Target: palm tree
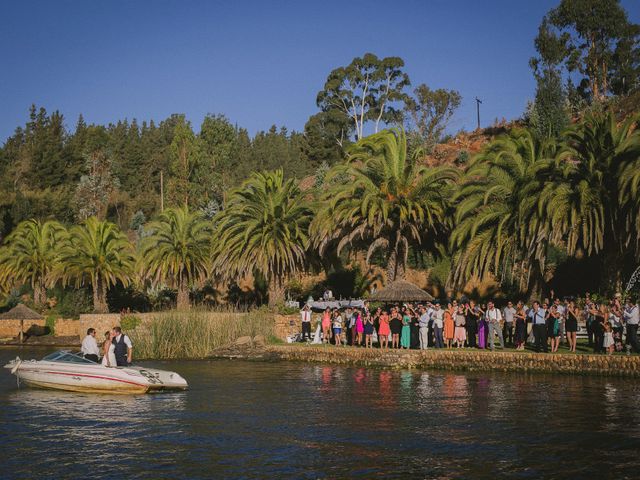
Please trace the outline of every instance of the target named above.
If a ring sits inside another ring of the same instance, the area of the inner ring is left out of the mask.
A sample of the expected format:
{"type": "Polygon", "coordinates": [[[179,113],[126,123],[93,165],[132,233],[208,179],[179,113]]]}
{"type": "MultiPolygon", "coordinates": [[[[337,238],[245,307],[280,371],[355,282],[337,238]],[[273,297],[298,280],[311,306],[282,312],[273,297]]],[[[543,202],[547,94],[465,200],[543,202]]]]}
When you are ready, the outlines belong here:
{"type": "Polygon", "coordinates": [[[165,210],[157,219],[146,227],[151,233],[141,241],[140,264],[143,277],[151,279],[156,282],[166,282],[172,287],[177,289],[177,309],[190,309],[189,287],[192,283],[205,277],[210,257],[212,226],[210,222],[206,221],[202,214],[188,211],[186,207],[165,210]]]}
{"type": "Polygon", "coordinates": [[[322,254],[332,242],[337,241],[338,255],[346,247],[368,242],[366,262],[370,262],[372,255],[382,249],[386,262],[386,274],[388,282],[404,277],[410,244],[422,244],[424,238],[430,236],[431,240],[444,230],[449,183],[457,177],[457,170],[446,167],[428,168],[417,163],[420,151],[408,156],[406,134],[401,128],[383,131],[360,140],[349,153],[346,163],[337,166],[327,175],[328,183],[332,184],[321,197],[320,208],[313,222],[311,230],[316,245],[322,254]]]}
{"type": "Polygon", "coordinates": [[[570,256],[581,250],[590,255],[605,254],[604,260],[609,269],[608,280],[614,280],[620,287],[622,266],[626,255],[635,248],[637,256],[639,214],[640,156],[640,131],[636,129],[639,116],[633,116],[618,124],[612,111],[604,113],[589,113],[583,120],[566,131],[563,149],[554,162],[547,167],[547,181],[541,203],[553,227],[555,241],[565,241],[570,256]]]}
{"type": "Polygon", "coordinates": [[[619,155],[620,161],[618,180],[618,188],[619,190],[618,201],[624,213],[624,219],[627,232],[631,232],[635,231],[637,234],[635,239],[629,237],[629,241],[635,243],[635,253],[636,257],[640,255],[640,142],[640,130],[637,129],[640,125],[640,114],[637,114],[626,121],[635,123],[635,128],[632,132],[625,123],[618,129],[619,134],[624,138],[624,149],[619,149],[625,153],[619,155]]]}
{"type": "Polygon", "coordinates": [[[33,291],[33,300],[36,305],[42,305],[46,300],[46,287],[51,278],[51,273],[55,265],[57,250],[66,234],[66,230],[59,222],[53,221],[42,222],[34,219],[21,222],[7,238],[4,245],[0,250],[0,283],[29,283],[33,291]]]}
{"type": "Polygon", "coordinates": [[[127,238],[114,223],[106,221],[101,221],[94,217],[90,217],[81,224],[70,228],[68,241],[61,247],[57,259],[57,263],[53,273],[56,278],[60,278],[65,285],[73,281],[77,287],[89,283],[93,290],[93,303],[95,312],[103,313],[108,311],[106,298],[109,287],[120,281],[125,287],[129,284],[135,263],[134,250],[127,238]]]}
{"type": "Polygon", "coordinates": [[[549,159],[554,159],[557,148],[554,140],[538,140],[530,129],[515,129],[491,142],[472,162],[467,169],[454,200],[456,204],[455,226],[450,239],[451,248],[456,252],[453,279],[457,285],[463,284],[472,275],[481,277],[490,272],[505,279],[505,275],[519,264],[521,274],[526,271],[528,278],[521,277],[521,289],[531,288],[530,293],[538,293],[542,283],[548,239],[547,224],[539,214],[538,201],[542,185],[538,172],[548,164],[549,159]]]}
{"type": "Polygon", "coordinates": [[[312,210],[293,179],[285,180],[282,170],[255,173],[238,188],[230,193],[225,209],[216,218],[217,243],[214,247],[214,268],[227,278],[232,278],[256,272],[262,273],[269,285],[269,305],[273,306],[283,301],[285,280],[304,267],[305,253],[308,246],[308,229],[312,214],[312,210]]]}

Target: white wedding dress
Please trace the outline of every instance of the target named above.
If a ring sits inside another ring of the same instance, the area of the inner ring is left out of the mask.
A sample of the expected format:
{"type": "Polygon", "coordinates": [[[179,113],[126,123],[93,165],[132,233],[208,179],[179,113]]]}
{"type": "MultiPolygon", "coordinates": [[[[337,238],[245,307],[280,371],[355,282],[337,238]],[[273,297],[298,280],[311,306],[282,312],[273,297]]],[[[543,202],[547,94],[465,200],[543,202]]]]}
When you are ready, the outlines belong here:
{"type": "Polygon", "coordinates": [[[117,363],[115,355],[115,346],[112,342],[109,347],[108,354],[102,357],[102,365],[114,367],[117,366],[117,363]],[[107,361],[108,358],[108,363],[107,361]]]}

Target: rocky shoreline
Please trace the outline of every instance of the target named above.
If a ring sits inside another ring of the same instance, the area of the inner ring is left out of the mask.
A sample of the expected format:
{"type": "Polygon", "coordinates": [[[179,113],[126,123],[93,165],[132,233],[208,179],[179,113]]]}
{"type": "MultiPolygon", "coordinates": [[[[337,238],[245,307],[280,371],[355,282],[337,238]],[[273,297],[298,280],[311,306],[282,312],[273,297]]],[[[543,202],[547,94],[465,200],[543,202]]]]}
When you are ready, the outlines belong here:
{"type": "Polygon", "coordinates": [[[210,358],[264,361],[290,361],[401,369],[426,369],[455,371],[486,372],[546,373],[640,378],[640,356],[572,354],[566,353],[558,354],[523,352],[495,352],[475,350],[385,350],[344,347],[305,345],[268,345],[261,338],[242,337],[235,342],[211,353],[210,358]]]}

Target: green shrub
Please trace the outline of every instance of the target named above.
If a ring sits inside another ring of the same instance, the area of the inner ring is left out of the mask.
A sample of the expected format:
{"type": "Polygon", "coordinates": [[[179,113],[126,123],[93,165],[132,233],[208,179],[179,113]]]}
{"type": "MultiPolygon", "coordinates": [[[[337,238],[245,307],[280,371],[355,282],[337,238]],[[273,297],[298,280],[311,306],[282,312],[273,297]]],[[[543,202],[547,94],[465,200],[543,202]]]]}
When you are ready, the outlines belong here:
{"type": "Polygon", "coordinates": [[[454,162],[455,164],[459,166],[466,165],[469,160],[470,156],[468,151],[466,150],[461,150],[458,154],[454,162]]]}
{"type": "Polygon", "coordinates": [[[45,320],[45,326],[50,328],[49,329],[49,334],[51,335],[55,335],[55,322],[58,317],[58,315],[54,314],[48,314],[45,320]]]}
{"type": "Polygon", "coordinates": [[[59,301],[55,308],[59,315],[64,318],[68,318],[77,319],[81,313],[91,312],[93,308],[91,298],[88,291],[84,289],[79,289],[65,290],[67,289],[59,291],[59,301]]]}
{"type": "Polygon", "coordinates": [[[121,318],[120,324],[122,329],[129,332],[133,331],[141,322],[140,318],[134,315],[126,315],[121,318]]]}

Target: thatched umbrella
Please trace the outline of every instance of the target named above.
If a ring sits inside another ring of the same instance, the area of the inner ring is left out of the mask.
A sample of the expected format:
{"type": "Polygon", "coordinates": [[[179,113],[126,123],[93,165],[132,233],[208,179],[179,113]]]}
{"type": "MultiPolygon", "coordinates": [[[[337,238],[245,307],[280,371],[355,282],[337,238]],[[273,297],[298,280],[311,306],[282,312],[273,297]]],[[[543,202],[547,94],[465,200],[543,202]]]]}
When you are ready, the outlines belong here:
{"type": "Polygon", "coordinates": [[[43,316],[29,308],[23,304],[18,304],[17,306],[7,312],[0,315],[0,320],[20,320],[20,342],[22,343],[23,339],[24,321],[40,320],[44,318],[43,316]]]}
{"type": "Polygon", "coordinates": [[[404,280],[399,280],[394,282],[393,282],[381,290],[376,292],[371,296],[370,300],[374,301],[389,302],[420,302],[433,301],[434,297],[414,284],[404,280]]]}

